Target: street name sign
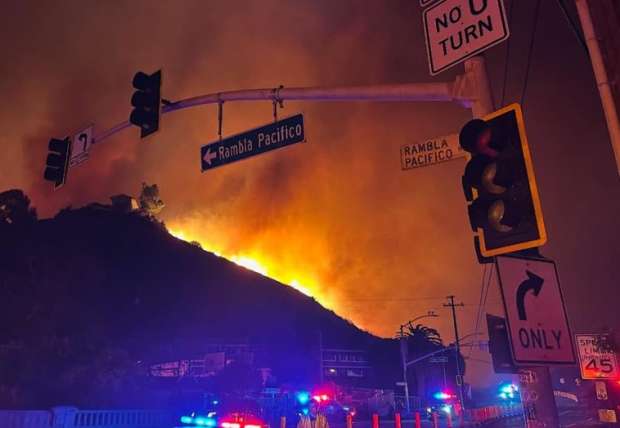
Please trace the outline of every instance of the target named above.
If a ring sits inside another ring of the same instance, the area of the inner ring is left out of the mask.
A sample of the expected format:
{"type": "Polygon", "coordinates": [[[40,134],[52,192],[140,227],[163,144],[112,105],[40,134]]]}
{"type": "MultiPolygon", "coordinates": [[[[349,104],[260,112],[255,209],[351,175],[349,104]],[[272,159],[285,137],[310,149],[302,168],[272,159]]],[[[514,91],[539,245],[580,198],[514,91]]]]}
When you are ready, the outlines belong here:
{"type": "Polygon", "coordinates": [[[578,334],[575,336],[580,364],[581,375],[583,379],[616,379],[620,378],[620,371],[615,351],[609,345],[611,342],[608,335],[604,334],[578,334]]]}
{"type": "Polygon", "coordinates": [[[454,159],[466,157],[467,153],[459,146],[459,139],[457,134],[450,134],[452,135],[438,137],[403,145],[400,150],[401,154],[401,166],[402,170],[406,170],[443,163],[454,159]]]}
{"type": "Polygon", "coordinates": [[[202,172],[211,169],[269,151],[305,141],[303,114],[298,114],[227,138],[202,146],[200,152],[202,172]]]}
{"type": "Polygon", "coordinates": [[[513,360],[518,365],[575,364],[575,358],[571,335],[565,310],[555,263],[547,260],[518,258],[507,256],[500,256],[495,259],[506,316],[513,360]]]}
{"type": "Polygon", "coordinates": [[[92,144],[94,125],[91,125],[73,135],[71,141],[71,154],[69,167],[74,167],[87,160],[89,156],[89,151],[92,144]]]}
{"type": "Polygon", "coordinates": [[[509,38],[509,33],[503,0],[444,0],[424,10],[423,15],[427,51],[431,76],[435,75],[509,38]]]}

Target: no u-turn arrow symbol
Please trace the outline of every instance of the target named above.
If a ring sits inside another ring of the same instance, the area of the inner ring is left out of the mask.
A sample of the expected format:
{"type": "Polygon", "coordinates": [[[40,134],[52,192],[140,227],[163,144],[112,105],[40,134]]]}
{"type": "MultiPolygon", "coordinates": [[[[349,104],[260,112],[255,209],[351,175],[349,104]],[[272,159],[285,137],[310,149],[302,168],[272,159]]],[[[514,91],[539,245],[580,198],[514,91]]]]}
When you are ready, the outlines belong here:
{"type": "Polygon", "coordinates": [[[501,256],[496,258],[500,287],[504,304],[513,358],[517,365],[554,364],[573,364],[575,360],[574,350],[555,265],[552,261],[501,256]]]}

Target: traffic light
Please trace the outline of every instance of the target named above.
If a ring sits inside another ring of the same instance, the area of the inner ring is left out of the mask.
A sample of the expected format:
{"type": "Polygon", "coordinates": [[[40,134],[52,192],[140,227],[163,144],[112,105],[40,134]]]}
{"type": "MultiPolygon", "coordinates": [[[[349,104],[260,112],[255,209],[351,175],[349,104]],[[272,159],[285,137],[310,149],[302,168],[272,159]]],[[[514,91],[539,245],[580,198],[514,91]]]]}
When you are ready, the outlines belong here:
{"type": "Polygon", "coordinates": [[[134,93],[131,99],[131,103],[134,108],[130,115],[129,120],[131,124],[138,126],[141,130],[141,139],[155,132],[159,129],[160,108],[161,98],[160,90],[161,88],[161,70],[149,75],[141,71],[136,73],[133,79],[133,86],[137,89],[134,93]]]}
{"type": "Polygon", "coordinates": [[[490,257],[506,253],[538,247],[546,242],[546,233],[530,154],[521,110],[519,104],[512,104],[481,119],[470,120],[461,130],[459,140],[461,147],[471,154],[471,159],[466,166],[462,181],[464,193],[468,203],[468,212],[472,230],[477,233],[474,240],[479,262],[488,262],[490,257]]]}
{"type": "Polygon", "coordinates": [[[487,320],[489,343],[489,352],[492,358],[492,362],[495,373],[517,373],[517,369],[512,358],[506,323],[504,318],[495,316],[490,314],[486,315],[487,320]]]}
{"type": "Polygon", "coordinates": [[[48,147],[50,152],[47,157],[46,162],[46,167],[44,173],[44,179],[55,183],[55,188],[62,186],[66,180],[69,164],[71,142],[69,136],[63,140],[53,138],[49,142],[48,147]]]}

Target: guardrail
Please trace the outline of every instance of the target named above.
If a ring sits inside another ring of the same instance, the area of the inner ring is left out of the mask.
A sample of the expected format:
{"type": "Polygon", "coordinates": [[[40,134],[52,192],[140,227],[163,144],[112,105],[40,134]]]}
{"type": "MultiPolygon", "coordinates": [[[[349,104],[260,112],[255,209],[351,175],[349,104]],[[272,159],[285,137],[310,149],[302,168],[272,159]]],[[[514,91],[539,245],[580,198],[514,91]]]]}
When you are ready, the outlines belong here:
{"type": "Polygon", "coordinates": [[[47,428],[52,426],[52,412],[48,411],[0,411],[0,427],[5,428],[47,428]]]}
{"type": "MultiPolygon", "coordinates": [[[[175,425],[176,421],[171,413],[157,410],[82,410],[72,407],[56,407],[49,411],[34,410],[30,411],[0,411],[0,428],[169,428],[175,425]]],[[[466,414],[457,416],[453,420],[451,414],[447,415],[441,425],[449,428],[460,426],[480,426],[499,419],[522,415],[522,409],[520,405],[506,405],[504,406],[490,406],[467,410],[466,414]]],[[[356,425],[364,427],[380,428],[380,425],[393,424],[395,428],[402,428],[405,424],[400,414],[396,413],[393,420],[385,421],[380,421],[378,415],[373,414],[370,421],[362,422],[357,422],[349,415],[346,419],[346,428],[352,428],[356,425]]],[[[412,421],[407,421],[407,425],[411,424],[416,428],[421,428],[422,424],[420,412],[414,412],[412,421]]],[[[433,427],[440,427],[437,414],[433,414],[430,422],[433,427]]],[[[280,427],[287,427],[286,418],[281,418],[280,427]]]]}
{"type": "Polygon", "coordinates": [[[72,407],[57,407],[49,411],[34,410],[16,411],[6,411],[0,410],[0,428],[6,428],[170,428],[175,422],[172,414],[164,411],[152,410],[82,410],[72,407]]]}
{"type": "Polygon", "coordinates": [[[482,425],[499,419],[519,416],[523,414],[522,405],[513,405],[490,406],[468,410],[469,420],[475,425],[482,425]]]}

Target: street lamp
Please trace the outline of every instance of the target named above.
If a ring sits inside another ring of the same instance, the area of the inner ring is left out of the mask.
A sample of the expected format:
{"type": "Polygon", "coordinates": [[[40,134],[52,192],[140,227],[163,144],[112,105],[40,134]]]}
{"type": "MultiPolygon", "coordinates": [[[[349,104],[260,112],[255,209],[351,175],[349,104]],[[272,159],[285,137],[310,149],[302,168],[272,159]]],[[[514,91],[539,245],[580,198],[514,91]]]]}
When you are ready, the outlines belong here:
{"type": "Polygon", "coordinates": [[[433,310],[427,312],[427,314],[419,316],[411,320],[404,324],[400,325],[399,335],[400,341],[401,354],[401,358],[403,370],[403,380],[405,395],[406,403],[406,407],[407,413],[411,413],[409,394],[407,375],[406,347],[406,341],[404,333],[404,326],[412,326],[415,321],[425,318],[434,317],[439,317],[433,310]]]}

